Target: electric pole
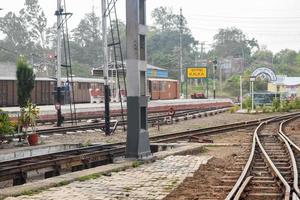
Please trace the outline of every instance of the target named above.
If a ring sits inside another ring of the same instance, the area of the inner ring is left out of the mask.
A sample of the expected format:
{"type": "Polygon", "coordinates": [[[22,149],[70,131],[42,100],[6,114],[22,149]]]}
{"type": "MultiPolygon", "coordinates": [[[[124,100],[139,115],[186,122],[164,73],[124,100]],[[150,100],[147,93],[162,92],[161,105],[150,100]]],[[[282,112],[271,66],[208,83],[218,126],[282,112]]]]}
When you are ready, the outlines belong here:
{"type": "Polygon", "coordinates": [[[110,92],[108,76],[108,57],[107,38],[107,24],[106,5],[106,0],[102,0],[102,29],[103,49],[103,55],[104,53],[103,60],[103,65],[104,83],[104,87],[105,101],[104,99],[105,105],[105,128],[104,126],[105,135],[110,135],[111,132],[110,127],[110,109],[109,105],[110,97],[110,92]]]}
{"type": "Polygon", "coordinates": [[[182,42],[183,26],[182,8],[180,8],[180,31],[179,35],[180,43],[180,58],[179,65],[180,63],[179,76],[179,81],[181,89],[180,92],[181,90],[181,96],[182,98],[184,94],[183,91],[183,85],[184,81],[183,72],[183,57],[182,42]]]}
{"type": "Polygon", "coordinates": [[[216,99],[216,78],[217,64],[217,60],[216,57],[213,61],[213,98],[216,99]]]}
{"type": "Polygon", "coordinates": [[[57,112],[57,126],[60,127],[63,121],[61,110],[61,68],[61,43],[62,23],[61,25],[62,21],[61,18],[63,10],[61,6],[61,0],[57,0],[57,10],[55,13],[55,14],[57,17],[57,61],[56,76],[57,80],[56,95],[56,105],[55,105],[57,112]]]}
{"type": "Polygon", "coordinates": [[[223,92],[222,81],[222,68],[220,64],[219,67],[219,75],[220,89],[220,93],[222,96],[223,92]]]}

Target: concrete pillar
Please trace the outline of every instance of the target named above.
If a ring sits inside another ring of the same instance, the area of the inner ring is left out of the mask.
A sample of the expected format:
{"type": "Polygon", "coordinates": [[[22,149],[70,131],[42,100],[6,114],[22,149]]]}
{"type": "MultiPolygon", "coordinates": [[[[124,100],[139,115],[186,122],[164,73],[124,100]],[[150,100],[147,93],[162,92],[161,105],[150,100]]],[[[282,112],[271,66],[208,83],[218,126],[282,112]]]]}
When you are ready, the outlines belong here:
{"type": "Polygon", "coordinates": [[[127,67],[127,114],[128,124],[127,133],[126,156],[128,158],[143,158],[151,155],[148,128],[147,125],[147,106],[148,102],[147,93],[147,81],[146,72],[147,64],[146,35],[147,31],[146,22],[146,7],[145,0],[126,0],[126,37],[127,59],[126,63],[127,67]]]}

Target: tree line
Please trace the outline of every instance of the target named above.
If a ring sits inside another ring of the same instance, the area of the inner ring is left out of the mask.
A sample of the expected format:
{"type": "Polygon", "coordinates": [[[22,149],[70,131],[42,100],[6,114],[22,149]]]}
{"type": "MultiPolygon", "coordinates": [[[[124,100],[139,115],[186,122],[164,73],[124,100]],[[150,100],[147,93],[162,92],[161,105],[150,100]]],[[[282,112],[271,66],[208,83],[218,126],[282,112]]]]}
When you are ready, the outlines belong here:
{"type": "MultiPolygon", "coordinates": [[[[225,74],[225,69],[223,76],[225,90],[232,95],[237,95],[237,91],[231,90],[232,86],[237,84],[237,77],[242,74],[246,74],[258,67],[270,67],[278,74],[282,74],[293,76],[300,73],[300,52],[288,49],[284,49],[275,54],[263,46],[260,46],[258,42],[255,38],[248,38],[246,34],[241,30],[235,27],[222,28],[215,34],[212,47],[208,52],[201,51],[200,43],[193,35],[185,17],[175,13],[172,9],[165,7],[160,7],[153,10],[151,14],[154,24],[148,27],[147,47],[148,49],[148,63],[163,68],[168,69],[172,78],[178,78],[179,64],[179,48],[180,20],[182,20],[182,31],[183,61],[184,67],[190,66],[201,65],[205,60],[209,69],[213,67],[208,61],[216,58],[220,65],[227,60],[236,61],[239,65],[232,65],[233,69],[225,74]]],[[[51,55],[55,55],[56,43],[56,24],[49,25],[46,17],[37,0],[25,0],[24,7],[18,13],[8,12],[4,17],[0,18],[0,32],[4,36],[0,41],[0,62],[7,61],[15,62],[20,55],[27,57],[30,62],[41,65],[55,66],[55,59],[51,55]]],[[[89,76],[91,67],[100,67],[102,63],[102,38],[100,28],[100,19],[93,11],[85,15],[74,29],[70,30],[70,42],[71,56],[75,75],[85,76],[89,76]]],[[[123,54],[125,55],[125,26],[124,22],[118,21],[123,54]]],[[[108,44],[112,40],[110,33],[116,31],[116,23],[114,20],[108,30],[108,44]]],[[[110,57],[112,58],[113,49],[110,49],[110,57]]],[[[211,77],[212,70],[209,70],[209,74],[211,77]]],[[[216,76],[219,78],[220,74],[216,76]]]]}

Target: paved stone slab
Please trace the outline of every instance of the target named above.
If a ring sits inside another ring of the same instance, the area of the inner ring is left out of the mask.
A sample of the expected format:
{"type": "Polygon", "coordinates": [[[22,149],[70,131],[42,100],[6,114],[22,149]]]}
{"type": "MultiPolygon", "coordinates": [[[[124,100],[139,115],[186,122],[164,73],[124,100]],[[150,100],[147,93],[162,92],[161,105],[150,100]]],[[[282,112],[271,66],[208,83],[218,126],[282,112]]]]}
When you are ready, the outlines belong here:
{"type": "Polygon", "coordinates": [[[77,181],[65,186],[51,188],[38,194],[31,196],[8,197],[6,200],[46,200],[44,199],[51,200],[99,200],[103,199],[107,200],[120,199],[144,200],[155,199],[162,199],[176,187],[188,176],[192,176],[194,171],[198,169],[201,164],[205,164],[210,158],[209,156],[202,156],[188,155],[184,156],[180,155],[170,156],[166,158],[150,164],[145,164],[136,168],[132,168],[125,171],[113,173],[109,176],[102,176],[96,179],[81,182],[77,181]]]}

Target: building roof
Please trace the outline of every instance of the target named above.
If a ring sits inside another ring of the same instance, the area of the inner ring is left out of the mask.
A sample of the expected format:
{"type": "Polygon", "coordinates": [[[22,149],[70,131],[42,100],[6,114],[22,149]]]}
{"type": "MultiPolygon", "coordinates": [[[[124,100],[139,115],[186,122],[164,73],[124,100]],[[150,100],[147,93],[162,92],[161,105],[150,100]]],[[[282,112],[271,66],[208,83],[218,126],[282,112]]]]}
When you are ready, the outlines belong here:
{"type": "MultiPolygon", "coordinates": [[[[167,71],[166,69],[155,66],[148,64],[147,65],[147,69],[154,69],[158,70],[167,71]]],[[[114,62],[110,62],[109,64],[108,62],[108,66],[110,69],[114,68],[114,62]]],[[[122,62],[118,61],[117,64],[119,68],[120,70],[121,68],[121,63],[122,62]]],[[[94,69],[103,69],[103,64],[102,66],[93,68],[94,69]]],[[[124,65],[125,70],[126,68],[126,61],[124,61],[123,63],[124,65]]]]}
{"type": "Polygon", "coordinates": [[[159,70],[166,71],[168,70],[158,67],[148,64],[147,65],[147,69],[154,69],[159,70]]]}
{"type": "Polygon", "coordinates": [[[174,79],[160,78],[148,78],[148,80],[153,81],[165,81],[176,82],[179,80],[174,79]]]}
{"type": "Polygon", "coordinates": [[[300,85],[300,77],[289,77],[285,76],[277,75],[277,80],[274,82],[273,83],[277,85],[293,86],[300,85]]]}

